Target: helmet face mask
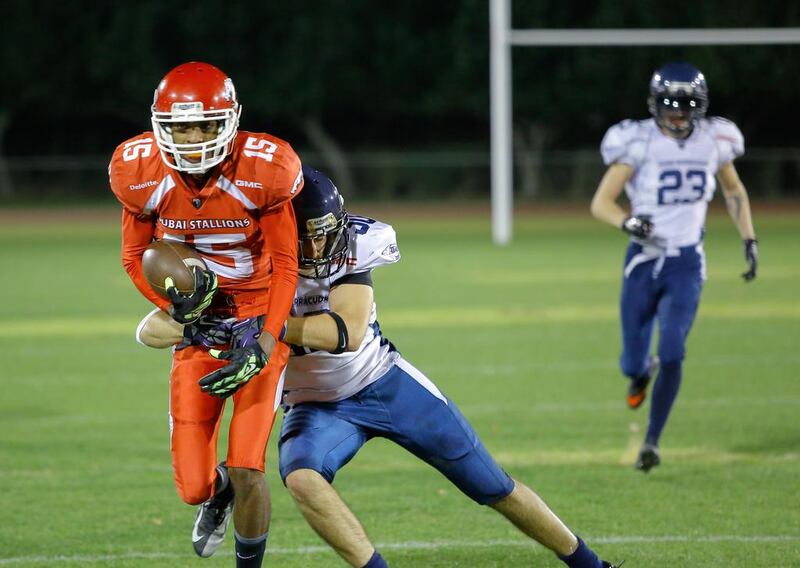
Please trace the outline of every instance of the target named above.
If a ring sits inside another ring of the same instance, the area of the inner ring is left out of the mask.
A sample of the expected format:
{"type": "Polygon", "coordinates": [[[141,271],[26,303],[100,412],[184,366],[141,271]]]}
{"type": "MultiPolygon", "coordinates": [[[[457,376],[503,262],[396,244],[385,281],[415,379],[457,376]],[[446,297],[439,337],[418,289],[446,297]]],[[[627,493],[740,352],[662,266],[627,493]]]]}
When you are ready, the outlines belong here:
{"type": "Polygon", "coordinates": [[[344,201],[333,182],[319,171],[307,166],[303,166],[304,185],[302,191],[292,200],[298,231],[298,256],[299,274],[304,277],[317,279],[328,278],[341,270],[345,263],[349,249],[348,216],[344,206],[344,201]]]}
{"type": "Polygon", "coordinates": [[[656,71],[651,78],[648,105],[649,110],[659,126],[679,138],[684,138],[692,132],[695,122],[705,116],[708,105],[708,88],[704,76],[698,69],[687,63],[669,63],[656,71]]]}
{"type": "Polygon", "coordinates": [[[306,220],[307,231],[299,233],[298,262],[300,275],[305,277],[318,279],[327,278],[339,271],[344,264],[348,250],[349,240],[347,229],[347,215],[343,209],[341,217],[337,218],[333,213],[329,213],[322,217],[306,220]]]}
{"type": "Polygon", "coordinates": [[[222,71],[208,64],[191,62],[176,67],[163,78],[155,92],[151,118],[155,138],[165,164],[179,171],[192,174],[203,174],[224,160],[231,151],[238,127],[241,110],[232,81],[222,71]],[[186,130],[197,127],[203,135],[187,140],[188,136],[177,135],[180,130],[186,130]]]}

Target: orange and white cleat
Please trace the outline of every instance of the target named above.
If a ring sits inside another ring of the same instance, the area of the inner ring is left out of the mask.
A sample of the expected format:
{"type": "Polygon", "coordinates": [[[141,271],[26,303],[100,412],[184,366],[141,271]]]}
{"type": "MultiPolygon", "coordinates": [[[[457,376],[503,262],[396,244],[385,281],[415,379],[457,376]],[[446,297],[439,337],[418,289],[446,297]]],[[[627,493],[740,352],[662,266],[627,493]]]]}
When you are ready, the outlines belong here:
{"type": "Polygon", "coordinates": [[[626,400],[630,409],[638,409],[646,399],[647,388],[652,378],[657,375],[660,364],[658,356],[651,356],[649,362],[647,374],[640,377],[630,379],[630,383],[626,400]]]}

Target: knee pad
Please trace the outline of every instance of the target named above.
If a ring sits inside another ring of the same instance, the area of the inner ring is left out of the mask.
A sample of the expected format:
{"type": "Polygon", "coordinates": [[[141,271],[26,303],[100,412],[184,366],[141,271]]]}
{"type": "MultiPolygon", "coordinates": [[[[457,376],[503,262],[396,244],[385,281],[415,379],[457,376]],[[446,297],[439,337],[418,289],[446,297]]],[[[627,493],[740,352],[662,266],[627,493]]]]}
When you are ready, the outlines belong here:
{"type": "Polygon", "coordinates": [[[478,504],[485,505],[494,503],[504,498],[513,491],[514,483],[510,476],[493,460],[480,442],[478,445],[465,455],[455,460],[434,460],[430,462],[467,496],[478,504]]]}
{"type": "Polygon", "coordinates": [[[634,361],[634,358],[621,356],[619,363],[621,372],[626,376],[632,378],[637,378],[643,375],[647,370],[647,355],[645,354],[644,358],[637,357],[634,361]]]}

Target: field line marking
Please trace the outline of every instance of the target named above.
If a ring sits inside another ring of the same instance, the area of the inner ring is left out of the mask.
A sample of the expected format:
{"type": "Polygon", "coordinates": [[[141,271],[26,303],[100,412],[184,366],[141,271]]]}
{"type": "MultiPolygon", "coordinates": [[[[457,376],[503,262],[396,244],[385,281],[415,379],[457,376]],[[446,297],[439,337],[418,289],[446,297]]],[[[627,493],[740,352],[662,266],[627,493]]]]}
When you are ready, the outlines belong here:
{"type": "MultiPolygon", "coordinates": [[[[792,542],[800,541],[799,535],[713,535],[699,536],[677,535],[646,536],[640,535],[586,537],[587,542],[606,544],[658,543],[715,543],[719,542],[760,543],[792,542]]],[[[195,558],[193,554],[185,553],[151,552],[140,552],[132,551],[124,554],[31,556],[0,558],[0,565],[7,565],[31,563],[91,563],[141,559],[195,558]]],[[[439,540],[435,541],[413,541],[394,543],[376,543],[376,548],[391,550],[433,550],[459,548],[489,548],[502,546],[525,547],[539,547],[533,540],[509,540],[467,541],[439,540]]],[[[302,555],[332,552],[331,548],[322,545],[287,548],[268,547],[266,553],[270,555],[302,555]]],[[[233,556],[233,553],[222,553],[217,556],[233,556]]]]}
{"type": "Polygon", "coordinates": [[[633,421],[635,422],[630,422],[628,429],[628,438],[626,443],[626,447],[619,459],[619,465],[625,465],[635,463],[637,458],[641,442],[641,436],[640,431],[641,427],[639,422],[633,421]]]}
{"type": "MultiPolygon", "coordinates": [[[[607,322],[616,321],[619,312],[615,305],[592,306],[582,305],[562,305],[550,307],[521,307],[513,309],[494,306],[445,306],[398,310],[390,308],[382,311],[381,321],[390,329],[409,330],[430,328],[435,329],[462,328],[469,325],[493,326],[526,325],[541,323],[566,323],[607,322]]],[[[0,338],[41,337],[79,337],[113,335],[129,335],[133,337],[139,320],[132,317],[94,317],[68,316],[55,318],[0,319],[0,338]]],[[[800,305],[787,305],[781,302],[761,302],[746,304],[702,304],[699,314],[700,318],[726,321],[760,319],[797,320],[800,316],[800,305]]]]}

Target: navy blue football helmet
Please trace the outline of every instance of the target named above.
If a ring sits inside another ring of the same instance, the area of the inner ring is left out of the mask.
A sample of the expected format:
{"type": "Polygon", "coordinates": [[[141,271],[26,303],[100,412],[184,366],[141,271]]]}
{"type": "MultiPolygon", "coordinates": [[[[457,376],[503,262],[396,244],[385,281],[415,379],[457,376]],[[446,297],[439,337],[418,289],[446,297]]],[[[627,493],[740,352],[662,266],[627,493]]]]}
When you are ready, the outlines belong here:
{"type": "Polygon", "coordinates": [[[708,87],[703,73],[691,64],[683,62],[673,62],[665,65],[654,72],[650,82],[648,103],[649,111],[659,125],[678,137],[685,137],[692,131],[695,121],[705,116],[708,105],[708,87]]]}
{"type": "Polygon", "coordinates": [[[309,278],[327,278],[339,271],[344,264],[348,249],[348,216],[344,206],[344,200],[333,182],[319,171],[308,166],[303,166],[304,185],[302,191],[292,201],[297,224],[299,242],[298,253],[299,275],[309,278]]]}

